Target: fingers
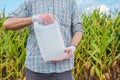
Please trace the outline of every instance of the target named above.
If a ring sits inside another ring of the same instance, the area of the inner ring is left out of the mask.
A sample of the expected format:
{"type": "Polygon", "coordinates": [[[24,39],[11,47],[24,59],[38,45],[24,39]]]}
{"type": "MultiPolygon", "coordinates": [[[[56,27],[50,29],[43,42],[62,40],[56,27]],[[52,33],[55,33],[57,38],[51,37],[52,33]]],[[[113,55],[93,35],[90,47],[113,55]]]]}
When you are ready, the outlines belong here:
{"type": "Polygon", "coordinates": [[[44,20],[43,20],[45,25],[48,25],[50,22],[50,16],[46,15],[44,18],[44,20]]]}
{"type": "Polygon", "coordinates": [[[65,58],[66,60],[70,58],[68,57],[71,57],[72,53],[72,49],[65,49],[65,51],[64,52],[68,54],[65,56],[65,58]]]}
{"type": "Polygon", "coordinates": [[[50,14],[50,23],[53,23],[54,21],[54,15],[50,14]]]}
{"type": "Polygon", "coordinates": [[[62,58],[61,59],[51,60],[52,63],[64,61],[66,59],[62,58]]]}
{"type": "Polygon", "coordinates": [[[72,49],[65,49],[65,51],[64,51],[67,55],[64,57],[59,59],[53,60],[51,60],[52,63],[59,62],[67,60],[71,57],[72,53],[72,49]]]}
{"type": "Polygon", "coordinates": [[[72,50],[73,49],[67,48],[63,51],[66,53],[68,53],[72,51],[72,50]]]}
{"type": "Polygon", "coordinates": [[[66,56],[65,57],[54,60],[51,60],[51,62],[58,62],[66,60],[65,58],[66,56]]]}
{"type": "Polygon", "coordinates": [[[52,24],[54,21],[54,15],[50,14],[44,14],[40,16],[40,17],[45,25],[52,24]]]}

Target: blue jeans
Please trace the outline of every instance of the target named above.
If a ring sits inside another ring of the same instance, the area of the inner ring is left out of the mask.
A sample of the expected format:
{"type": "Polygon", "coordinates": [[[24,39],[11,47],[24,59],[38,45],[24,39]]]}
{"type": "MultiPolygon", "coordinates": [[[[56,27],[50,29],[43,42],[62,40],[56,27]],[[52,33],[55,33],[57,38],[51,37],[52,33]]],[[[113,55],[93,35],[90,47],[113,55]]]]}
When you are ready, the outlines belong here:
{"type": "Polygon", "coordinates": [[[26,76],[26,80],[74,80],[72,75],[71,72],[72,71],[68,71],[60,73],[38,73],[34,72],[27,68],[25,68],[26,76]]]}

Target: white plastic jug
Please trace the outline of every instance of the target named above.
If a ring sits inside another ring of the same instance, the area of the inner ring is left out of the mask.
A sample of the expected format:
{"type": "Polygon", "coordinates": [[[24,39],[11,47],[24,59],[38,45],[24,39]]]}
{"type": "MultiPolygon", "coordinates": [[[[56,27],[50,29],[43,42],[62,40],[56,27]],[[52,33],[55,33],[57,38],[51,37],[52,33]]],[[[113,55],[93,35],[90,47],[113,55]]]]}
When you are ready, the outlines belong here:
{"type": "Polygon", "coordinates": [[[54,23],[46,26],[44,25],[42,25],[36,22],[34,24],[34,29],[37,40],[40,50],[41,54],[43,58],[43,60],[48,61],[55,60],[60,58],[64,58],[62,57],[66,56],[66,53],[64,52],[65,46],[62,35],[60,31],[60,25],[56,22],[58,21],[54,21],[54,23]]]}

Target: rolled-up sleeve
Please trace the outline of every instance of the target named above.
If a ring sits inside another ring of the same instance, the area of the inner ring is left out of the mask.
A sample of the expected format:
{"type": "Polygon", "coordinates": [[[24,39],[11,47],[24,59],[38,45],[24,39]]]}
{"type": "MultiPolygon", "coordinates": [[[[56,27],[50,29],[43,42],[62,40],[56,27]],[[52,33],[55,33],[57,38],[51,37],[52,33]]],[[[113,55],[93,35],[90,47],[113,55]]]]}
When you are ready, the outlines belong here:
{"type": "Polygon", "coordinates": [[[73,13],[72,11],[72,29],[71,27],[73,35],[74,33],[79,31],[83,33],[84,33],[84,31],[82,27],[82,23],[80,17],[80,13],[77,6],[76,2],[73,0],[72,9],[73,13]]]}
{"type": "Polygon", "coordinates": [[[29,1],[24,1],[17,9],[16,8],[14,12],[10,13],[5,17],[9,18],[14,17],[18,17],[22,18],[30,16],[29,15],[29,13],[30,9],[29,11],[30,6],[29,1]]]}

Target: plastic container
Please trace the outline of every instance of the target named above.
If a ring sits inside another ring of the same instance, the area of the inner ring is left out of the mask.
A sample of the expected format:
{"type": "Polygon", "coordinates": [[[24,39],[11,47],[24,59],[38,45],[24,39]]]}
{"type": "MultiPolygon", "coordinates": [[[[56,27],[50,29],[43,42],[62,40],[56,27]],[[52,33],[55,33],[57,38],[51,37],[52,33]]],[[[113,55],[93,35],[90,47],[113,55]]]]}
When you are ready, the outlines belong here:
{"type": "Polygon", "coordinates": [[[46,26],[44,25],[38,24],[36,21],[34,24],[34,29],[37,40],[40,50],[41,54],[43,58],[43,60],[48,61],[55,60],[60,58],[64,58],[62,57],[66,56],[66,53],[64,52],[65,46],[62,35],[60,31],[60,25],[56,22],[58,21],[54,21],[54,23],[46,26]]]}

